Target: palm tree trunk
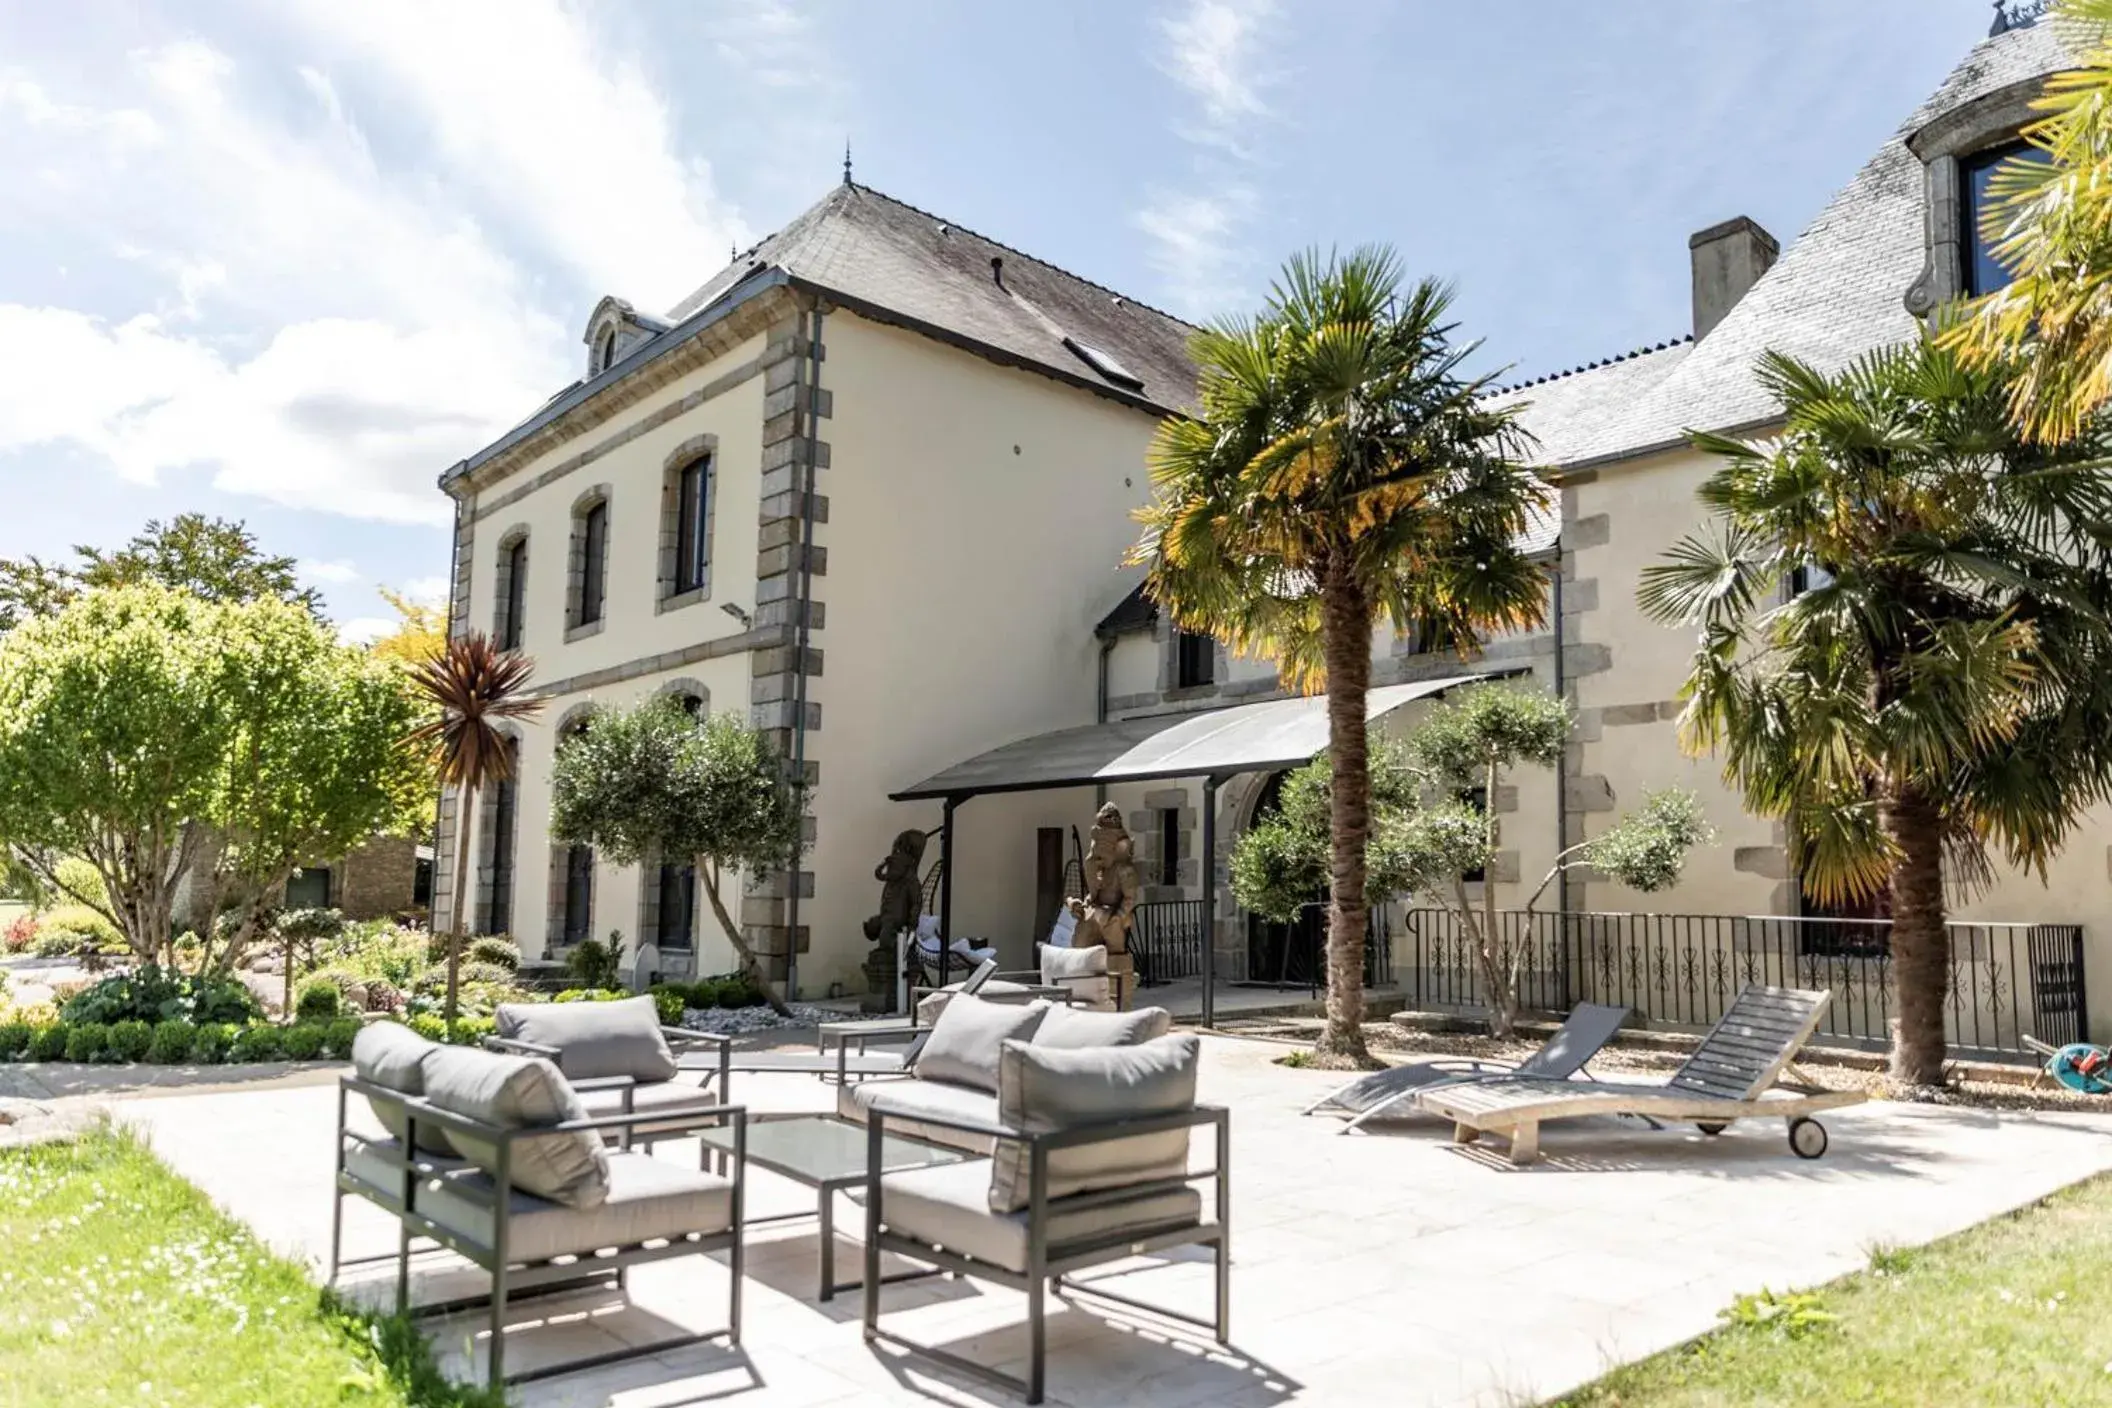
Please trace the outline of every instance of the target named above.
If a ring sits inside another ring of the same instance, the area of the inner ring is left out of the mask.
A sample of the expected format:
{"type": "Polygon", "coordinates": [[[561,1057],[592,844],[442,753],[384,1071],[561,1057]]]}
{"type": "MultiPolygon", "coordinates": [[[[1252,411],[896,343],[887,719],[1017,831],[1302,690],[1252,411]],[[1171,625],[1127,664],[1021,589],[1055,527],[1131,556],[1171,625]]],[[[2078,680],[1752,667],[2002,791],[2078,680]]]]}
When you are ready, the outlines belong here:
{"type": "Polygon", "coordinates": [[[473,783],[465,780],[458,792],[458,813],[455,829],[455,875],[448,952],[444,1020],[451,1028],[456,1019],[459,987],[460,960],[469,911],[468,880],[471,839],[470,824],[476,790],[473,783]]]}
{"type": "Polygon", "coordinates": [[[1363,979],[1367,917],[1366,894],[1366,851],[1370,825],[1370,784],[1366,710],[1369,683],[1372,628],[1370,601],[1346,567],[1332,566],[1324,578],[1322,608],[1329,722],[1331,870],[1331,892],[1327,956],[1328,986],[1326,1026],[1316,1046],[1319,1053],[1372,1065],[1361,1029],[1365,1014],[1363,979]]]}
{"type": "Polygon", "coordinates": [[[1893,905],[1891,959],[1899,1007],[1890,1072],[1897,1081],[1918,1086],[1941,1084],[1945,1049],[1945,1014],[1949,974],[1948,937],[1945,922],[1942,864],[1943,824],[1934,802],[1918,791],[1908,788],[1892,799],[1885,812],[1886,826],[1901,855],[1892,877],[1893,905]]]}

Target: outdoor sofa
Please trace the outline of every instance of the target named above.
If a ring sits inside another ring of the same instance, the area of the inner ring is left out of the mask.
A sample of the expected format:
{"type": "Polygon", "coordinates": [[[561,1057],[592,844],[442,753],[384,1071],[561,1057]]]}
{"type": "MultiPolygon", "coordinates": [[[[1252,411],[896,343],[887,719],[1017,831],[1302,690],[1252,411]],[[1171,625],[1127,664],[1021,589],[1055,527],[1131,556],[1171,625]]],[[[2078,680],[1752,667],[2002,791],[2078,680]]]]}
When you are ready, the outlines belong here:
{"type": "Polygon", "coordinates": [[[882,1078],[838,1085],[837,1109],[840,1116],[862,1124],[877,1101],[886,1100],[894,1132],[981,1154],[991,1151],[990,1137],[956,1127],[957,1120],[979,1128],[999,1124],[1001,1055],[1007,1042],[1027,1043],[1047,1050],[1130,1046],[1165,1037],[1171,1026],[1171,1015],[1162,1008],[1145,1008],[1125,1013],[1101,1013],[1039,999],[1025,1004],[956,993],[924,1036],[902,1078],[882,1078]]]}
{"type": "MultiPolygon", "coordinates": [[[[1202,1327],[1221,1345],[1229,1341],[1229,1111],[1194,1101],[1201,1042],[1191,1033],[1122,1045],[1060,1046],[1006,1038],[999,1047],[993,1108],[970,1114],[966,1103],[941,1111],[915,1098],[929,1080],[873,1081],[857,1087],[868,1136],[863,1332],[868,1343],[883,1342],[1022,1394],[1029,1405],[1044,1401],[1048,1294],[1103,1300],[1202,1327]],[[1028,1343],[1027,1375],[1020,1380],[954,1353],[910,1340],[881,1326],[882,1254],[891,1253],[956,1274],[1001,1284],[1025,1294],[1028,1343]],[[1190,1245],[1209,1246],[1213,1261],[1213,1309],[1208,1319],[1177,1312],[1070,1279],[1086,1269],[1190,1245]],[[991,1150],[992,1158],[884,1174],[883,1136],[906,1131],[991,1150]],[[1214,1158],[1208,1167],[1191,1167],[1191,1133],[1208,1128],[1214,1137],[1214,1158]],[[1206,1202],[1198,1183],[1213,1189],[1206,1202]]],[[[956,1004],[933,1032],[936,1047],[956,1004]]]]}
{"type": "Polygon", "coordinates": [[[488,1294],[415,1308],[420,1317],[488,1311],[487,1379],[493,1387],[597,1366],[717,1339],[738,1345],[741,1325],[746,1147],[746,1111],[730,1105],[592,1115],[555,1065],[544,1058],[433,1044],[398,1023],[366,1026],[353,1045],[353,1072],[340,1078],[329,1280],[334,1284],[342,1267],[386,1258],[343,1259],[344,1198],[359,1196],[397,1219],[395,1304],[398,1312],[411,1312],[410,1263],[414,1241],[425,1241],[465,1258],[491,1277],[488,1294]],[[726,1327],[506,1375],[505,1316],[511,1301],[608,1285],[624,1289],[630,1266],[718,1251],[730,1254],[729,1312],[726,1327]],[[632,1134],[648,1122],[660,1135],[732,1127],[734,1145],[723,1176],[607,1146],[607,1136],[632,1134]],[[354,1096],[365,1098],[372,1122],[355,1117],[354,1096]]]}
{"type": "Polygon", "coordinates": [[[1832,993],[1788,988],[1749,984],[1665,1085],[1575,1081],[1521,1077],[1433,1087],[1417,1094],[1417,1103],[1429,1113],[1454,1121],[1454,1143],[1473,1144],[1486,1132],[1508,1138],[1510,1163],[1529,1164],[1538,1157],[1539,1127],[1545,1121],[1599,1115],[1631,1115],[1657,1122],[1693,1122],[1706,1134],[1719,1134],[1736,1120],[1763,1117],[1785,1118],[1790,1149],[1800,1158],[1817,1159],[1826,1152],[1829,1136],[1813,1114],[1863,1101],[1862,1092],[1824,1090],[1782,1083],[1780,1078],[1816,1028],[1832,993]]]}

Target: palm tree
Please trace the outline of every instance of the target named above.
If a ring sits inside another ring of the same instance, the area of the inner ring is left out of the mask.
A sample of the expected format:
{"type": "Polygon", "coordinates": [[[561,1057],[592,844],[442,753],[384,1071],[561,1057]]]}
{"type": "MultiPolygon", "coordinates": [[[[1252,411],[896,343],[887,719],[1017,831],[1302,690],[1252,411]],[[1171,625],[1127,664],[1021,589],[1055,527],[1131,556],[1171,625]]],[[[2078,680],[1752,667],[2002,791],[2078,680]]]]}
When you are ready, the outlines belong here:
{"type": "Polygon", "coordinates": [[[1386,247],[1365,247],[1345,257],[1305,253],[1290,260],[1258,316],[1222,321],[1196,334],[1191,349],[1199,370],[1199,413],[1162,423],[1148,456],[1155,489],[1132,560],[1149,566],[1150,592],[1182,629],[1211,634],[1243,654],[1276,661],[1286,684],[1327,694],[1331,767],[1328,1021],[1317,1048],[1322,1054],[1368,1064],[1362,1035],[1366,848],[1371,822],[1366,706],[1374,625],[1381,616],[1430,645],[1469,651],[1485,633],[1534,626],[1543,616],[1545,583],[1516,544],[1547,490],[1516,458],[1525,441],[1509,409],[1484,399],[1485,383],[1459,371],[1476,347],[1452,344],[1448,288],[1429,280],[1403,292],[1399,261],[1386,247]]]}
{"type": "Polygon", "coordinates": [[[2008,161],[1992,175],[1981,235],[2014,276],[2009,284],[1965,305],[1963,319],[1952,318],[1943,340],[1982,369],[2012,363],[2011,409],[2031,437],[2054,441],[2080,432],[2112,395],[2112,221],[2112,0],[2064,0],[2048,23],[2059,25],[2077,57],[2077,67],[2050,76],[2034,106],[2042,116],[2023,134],[2042,159],[2008,161]]]}
{"type": "Polygon", "coordinates": [[[438,747],[440,783],[456,788],[458,804],[455,834],[455,874],[448,955],[445,1019],[451,1026],[456,1017],[461,953],[467,925],[471,817],[476,797],[484,787],[505,781],[513,774],[513,753],[497,725],[500,720],[531,718],[542,710],[544,700],[525,694],[534,663],[520,652],[500,651],[486,634],[474,631],[448,642],[442,653],[417,666],[413,678],[417,688],[440,712],[412,735],[418,743],[438,747]]]}
{"type": "Polygon", "coordinates": [[[1700,433],[1693,442],[1722,461],[1699,493],[1715,522],[1644,571],[1638,600],[1650,616],[1700,632],[1685,691],[1682,737],[1691,752],[1719,751],[1726,775],[1756,813],[1787,820],[1805,890],[1822,904],[1892,897],[1891,957],[1898,1002],[1892,1073],[1911,1086],[1941,1081],[1948,968],[1946,881],[1970,887],[1992,879],[1992,852],[2040,872],[2087,807],[2112,794],[2112,492],[2103,469],[2108,437],[2096,422],[2058,448],[2027,443],[2008,418],[2009,380],[2001,370],[1967,368],[1956,353],[1926,340],[1868,356],[1834,375],[1774,353],[1758,369],[1787,421],[1780,439],[1748,443],[1700,433]]]}

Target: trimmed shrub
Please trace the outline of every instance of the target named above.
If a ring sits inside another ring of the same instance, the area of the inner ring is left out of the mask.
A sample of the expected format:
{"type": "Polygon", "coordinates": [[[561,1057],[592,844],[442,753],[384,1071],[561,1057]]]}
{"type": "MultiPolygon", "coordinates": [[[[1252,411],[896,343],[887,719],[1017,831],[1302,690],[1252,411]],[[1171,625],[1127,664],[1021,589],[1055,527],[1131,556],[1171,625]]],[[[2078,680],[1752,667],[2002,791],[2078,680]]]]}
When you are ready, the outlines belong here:
{"type": "Polygon", "coordinates": [[[720,976],[715,980],[717,992],[717,1006],[727,1008],[740,1008],[758,1005],[765,1000],[762,990],[754,978],[745,972],[720,976]]]}
{"type": "Polygon", "coordinates": [[[109,950],[122,953],[127,947],[122,935],[103,915],[85,905],[69,904],[52,909],[38,919],[34,950],[40,956],[66,956],[93,951],[109,950]]]}
{"type": "Polygon", "coordinates": [[[624,947],[620,931],[612,931],[607,944],[589,937],[576,944],[566,959],[567,970],[582,987],[597,989],[614,989],[618,984],[624,947]]]}
{"type": "Polygon", "coordinates": [[[663,1025],[675,1026],[680,1024],[687,1005],[686,992],[677,986],[655,987],[651,992],[659,1019],[663,1025]]]}
{"type": "Polygon", "coordinates": [[[120,1021],[110,1025],[106,1045],[109,1061],[121,1063],[139,1062],[145,1058],[153,1042],[154,1029],[147,1022],[135,1019],[120,1021]]]}
{"type": "Polygon", "coordinates": [[[101,1023],[63,1024],[65,1035],[63,1049],[64,1059],[71,1062],[89,1062],[102,1060],[107,1047],[109,1028],[101,1023]]]}
{"type": "Polygon", "coordinates": [[[460,970],[459,980],[463,986],[480,985],[511,988],[515,979],[515,973],[513,969],[497,964],[479,961],[465,963],[460,970]]]}
{"type": "Polygon", "coordinates": [[[342,1009],[342,993],[333,978],[318,976],[305,981],[299,989],[295,1007],[295,1017],[301,1021],[328,1021],[336,1018],[342,1009]]]}
{"type": "Polygon", "coordinates": [[[152,1030],[152,1038],[145,1059],[150,1063],[168,1065],[181,1064],[190,1061],[197,1030],[189,1023],[179,1019],[170,1019],[157,1024],[152,1030]]]}
{"type": "Polygon", "coordinates": [[[437,1013],[419,1013],[408,1018],[406,1023],[415,1033],[432,1041],[446,1041],[448,1033],[444,1020],[437,1013]]]}
{"type": "Polygon", "coordinates": [[[27,1050],[27,1058],[32,1061],[45,1062],[63,1060],[71,1037],[69,1029],[62,1024],[55,1022],[36,1031],[27,1050]]]}
{"type": "Polygon", "coordinates": [[[189,1061],[200,1065],[217,1064],[226,1060],[234,1040],[236,1028],[227,1023],[204,1023],[194,1029],[189,1055],[189,1061]]]}
{"type": "Polygon", "coordinates": [[[4,931],[0,931],[0,953],[12,955],[26,953],[31,949],[36,939],[37,923],[35,916],[26,913],[19,916],[8,925],[4,931]]]}
{"type": "Polygon", "coordinates": [[[280,1031],[280,1045],[283,1058],[294,1061],[308,1061],[316,1059],[321,1053],[325,1039],[325,1028],[320,1022],[302,1022],[280,1031]]]}
{"type": "Polygon", "coordinates": [[[323,1052],[327,1057],[340,1060],[349,1058],[352,1046],[363,1025],[357,1017],[341,1017],[327,1023],[324,1028],[323,1052]]]}
{"type": "Polygon", "coordinates": [[[36,1034],[35,1030],[27,1022],[12,1021],[0,1024],[0,1061],[14,1061],[24,1058],[36,1034]]]}
{"type": "Polygon", "coordinates": [[[261,1021],[237,1030],[227,1055],[228,1062],[239,1064],[269,1062],[281,1057],[281,1029],[261,1021]]]}
{"type": "Polygon", "coordinates": [[[519,947],[510,940],[496,936],[482,936],[471,941],[465,953],[466,960],[472,963],[487,964],[502,967],[510,974],[518,969],[521,958],[519,947]]]}
{"type": "Polygon", "coordinates": [[[451,1044],[469,1046],[478,1045],[486,1037],[494,1034],[496,1029],[495,1020],[487,1016],[465,1016],[459,1018],[452,1028],[448,1030],[445,1040],[451,1044]]]}
{"type": "Polygon", "coordinates": [[[558,1003],[611,1001],[624,999],[632,994],[620,991],[584,988],[572,988],[560,991],[552,996],[550,1000],[558,1003]]]}
{"type": "Polygon", "coordinates": [[[151,1023],[179,1018],[194,1022],[246,1022],[262,1015],[258,1001],[240,981],[227,978],[202,978],[147,964],[132,973],[100,980],[67,999],[61,1013],[67,1023],[110,1023],[133,1020],[151,1023]]]}

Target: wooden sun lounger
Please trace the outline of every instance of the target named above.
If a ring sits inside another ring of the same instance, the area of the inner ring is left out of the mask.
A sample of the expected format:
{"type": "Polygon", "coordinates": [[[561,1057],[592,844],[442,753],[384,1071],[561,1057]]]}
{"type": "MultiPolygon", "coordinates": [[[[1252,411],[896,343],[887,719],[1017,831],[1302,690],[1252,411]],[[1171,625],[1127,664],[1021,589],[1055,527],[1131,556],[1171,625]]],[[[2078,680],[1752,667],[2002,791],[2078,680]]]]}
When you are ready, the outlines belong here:
{"type": "Polygon", "coordinates": [[[1787,1119],[1790,1148],[1800,1157],[1817,1158],[1825,1152],[1828,1136],[1813,1114],[1863,1101],[1862,1092],[1817,1090],[1781,1084],[1781,1077],[1818,1024],[1831,993],[1749,985],[1665,1086],[1515,1078],[1497,1082],[1441,1086],[1420,1093],[1418,1103],[1432,1114],[1454,1121],[1454,1142],[1469,1145],[1488,1132],[1508,1138],[1510,1162],[1522,1165],[1537,1159],[1540,1124],[1548,1120],[1598,1115],[1635,1115],[1662,1121],[1691,1122],[1713,1135],[1737,1120],[1762,1117],[1787,1119]]]}

